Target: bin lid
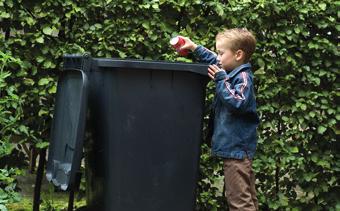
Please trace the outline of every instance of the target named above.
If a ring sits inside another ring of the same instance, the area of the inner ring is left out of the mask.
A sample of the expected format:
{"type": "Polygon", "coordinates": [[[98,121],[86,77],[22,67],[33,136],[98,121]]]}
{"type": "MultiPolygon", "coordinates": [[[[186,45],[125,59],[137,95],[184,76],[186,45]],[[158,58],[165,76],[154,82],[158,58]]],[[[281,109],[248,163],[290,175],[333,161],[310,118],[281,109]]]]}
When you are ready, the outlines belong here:
{"type": "Polygon", "coordinates": [[[200,63],[196,63],[174,62],[162,61],[140,60],[129,59],[109,58],[94,58],[93,61],[94,65],[93,68],[116,68],[114,67],[125,68],[143,69],[154,70],[165,70],[180,71],[191,72],[206,76],[208,76],[208,64],[200,63]]]}
{"type": "Polygon", "coordinates": [[[88,91],[88,80],[86,75],[82,70],[73,68],[73,69],[64,70],[59,78],[58,83],[55,106],[51,132],[48,160],[46,171],[47,180],[64,190],[72,188],[75,182],[75,178],[81,164],[85,126],[87,105],[88,91]]]}

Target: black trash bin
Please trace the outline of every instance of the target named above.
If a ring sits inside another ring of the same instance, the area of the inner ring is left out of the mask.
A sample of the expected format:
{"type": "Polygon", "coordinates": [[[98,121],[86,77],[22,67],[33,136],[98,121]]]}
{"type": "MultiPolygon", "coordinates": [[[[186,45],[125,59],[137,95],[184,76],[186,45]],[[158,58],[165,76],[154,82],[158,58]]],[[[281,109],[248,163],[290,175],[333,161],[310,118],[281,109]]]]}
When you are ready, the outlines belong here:
{"type": "MultiPolygon", "coordinates": [[[[207,65],[153,61],[108,59],[70,56],[65,58],[64,71],[82,69],[89,79],[88,88],[88,105],[89,117],[87,123],[88,139],[85,144],[85,151],[87,166],[86,170],[88,198],[88,206],[98,210],[127,211],[137,210],[144,211],[186,211],[194,209],[200,147],[202,132],[205,92],[207,80],[207,65]]],[[[82,151],[82,147],[74,148],[74,156],[78,156],[67,174],[61,167],[65,160],[52,151],[56,151],[60,153],[67,148],[73,148],[65,145],[66,141],[59,144],[51,144],[47,172],[48,178],[57,185],[64,184],[74,184],[72,176],[79,168],[81,158],[78,152],[82,151]]],[[[75,146],[82,145],[77,143],[83,141],[76,137],[70,137],[75,146]]],[[[86,102],[82,105],[78,103],[80,111],[86,109],[86,102]]],[[[72,133],[63,126],[64,133],[72,133]]],[[[59,137],[52,137],[52,141],[57,142],[59,137]]],[[[56,112],[58,116],[66,113],[56,112]]],[[[85,121],[79,117],[78,121],[85,121]]]]}

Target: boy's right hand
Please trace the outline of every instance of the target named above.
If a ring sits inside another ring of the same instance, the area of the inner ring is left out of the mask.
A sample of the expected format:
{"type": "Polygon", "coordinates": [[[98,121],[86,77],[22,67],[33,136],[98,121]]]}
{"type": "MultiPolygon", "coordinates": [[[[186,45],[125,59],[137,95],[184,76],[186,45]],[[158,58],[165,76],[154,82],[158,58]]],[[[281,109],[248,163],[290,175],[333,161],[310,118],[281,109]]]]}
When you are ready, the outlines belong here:
{"type": "Polygon", "coordinates": [[[187,49],[193,51],[197,48],[197,44],[196,44],[187,37],[179,36],[180,37],[184,39],[185,40],[185,44],[179,49],[182,50],[187,49]]]}

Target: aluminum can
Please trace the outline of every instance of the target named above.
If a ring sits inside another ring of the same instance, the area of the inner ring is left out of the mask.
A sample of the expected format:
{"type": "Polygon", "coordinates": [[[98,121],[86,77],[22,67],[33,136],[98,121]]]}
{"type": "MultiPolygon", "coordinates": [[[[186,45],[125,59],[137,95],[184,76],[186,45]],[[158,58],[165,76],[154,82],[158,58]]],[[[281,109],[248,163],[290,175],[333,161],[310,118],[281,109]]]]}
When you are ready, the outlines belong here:
{"type": "Polygon", "coordinates": [[[183,50],[179,49],[185,44],[185,40],[181,37],[179,36],[175,36],[177,37],[173,37],[170,41],[170,44],[175,48],[179,55],[183,56],[187,56],[189,52],[189,50],[187,49],[181,49],[183,50]]]}

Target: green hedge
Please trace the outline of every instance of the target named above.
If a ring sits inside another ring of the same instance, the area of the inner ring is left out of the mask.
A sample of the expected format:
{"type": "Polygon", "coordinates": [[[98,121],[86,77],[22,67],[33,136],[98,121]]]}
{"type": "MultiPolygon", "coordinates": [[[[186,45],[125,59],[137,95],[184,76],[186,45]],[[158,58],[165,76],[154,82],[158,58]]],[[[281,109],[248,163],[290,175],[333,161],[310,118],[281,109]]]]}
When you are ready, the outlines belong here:
{"type": "Polygon", "coordinates": [[[20,197],[16,190],[16,176],[21,174],[20,170],[14,166],[8,166],[6,159],[12,153],[15,146],[14,142],[17,135],[25,132],[23,127],[20,125],[20,121],[23,115],[23,111],[22,106],[23,102],[20,98],[17,84],[13,83],[13,79],[17,77],[10,72],[8,68],[20,68],[21,61],[12,57],[11,55],[0,51],[0,211],[6,210],[5,203],[20,201],[20,197]]]}
{"type": "MultiPolygon", "coordinates": [[[[335,125],[340,118],[339,111],[335,101],[339,95],[337,78],[339,63],[339,54],[337,50],[339,29],[337,24],[339,1],[329,0],[280,1],[274,0],[232,1],[204,0],[81,0],[77,1],[65,0],[38,0],[34,1],[12,0],[0,0],[1,40],[1,47],[22,61],[20,68],[12,68],[14,73],[10,82],[16,84],[23,102],[23,115],[18,123],[24,131],[20,137],[41,147],[46,146],[51,120],[53,97],[56,91],[56,72],[61,68],[62,54],[89,52],[96,57],[116,57],[190,62],[190,59],[178,57],[167,43],[172,36],[179,34],[191,37],[195,41],[214,50],[214,36],[223,28],[246,27],[254,32],[258,41],[257,49],[252,61],[255,72],[256,90],[259,113],[261,117],[258,150],[254,163],[257,180],[258,197],[260,201],[261,209],[280,210],[340,210],[339,172],[340,168],[339,143],[335,138],[339,131],[335,125]]],[[[221,186],[223,185],[220,161],[210,157],[208,148],[204,143],[202,147],[201,168],[201,179],[199,183],[197,210],[223,210],[224,203],[221,186]]],[[[209,84],[208,100],[211,101],[213,84],[209,84]]]]}

